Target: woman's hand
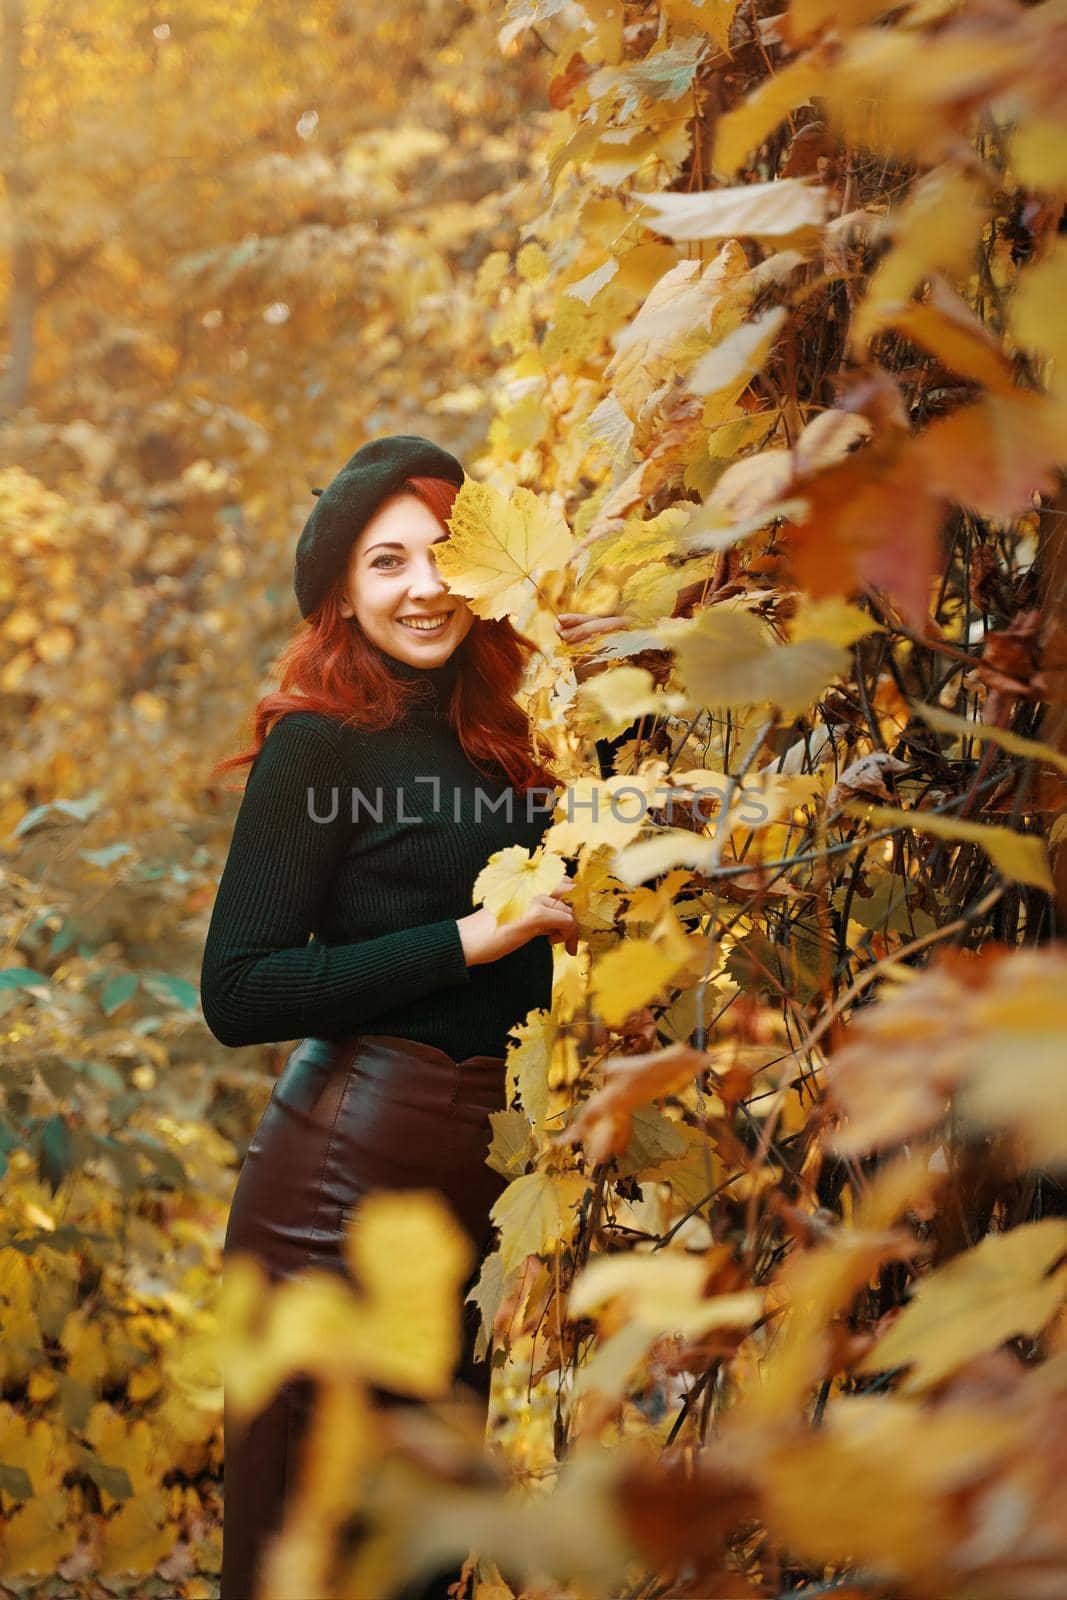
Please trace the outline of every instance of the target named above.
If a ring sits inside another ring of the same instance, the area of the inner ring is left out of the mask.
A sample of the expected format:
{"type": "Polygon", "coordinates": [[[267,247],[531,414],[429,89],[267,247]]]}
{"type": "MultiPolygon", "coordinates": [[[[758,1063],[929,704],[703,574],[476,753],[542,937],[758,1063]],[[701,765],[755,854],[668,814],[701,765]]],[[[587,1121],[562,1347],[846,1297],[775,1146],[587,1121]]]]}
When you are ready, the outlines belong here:
{"type": "Polygon", "coordinates": [[[574,880],[566,875],[556,887],[552,895],[542,894],[536,895],[526,913],[514,921],[498,926],[491,911],[484,907],[457,921],[467,965],[471,966],[495,961],[541,934],[546,934],[551,944],[562,940],[569,954],[574,955],[577,949],[577,925],[572,911],[559,897],[574,886],[574,880]]]}
{"type": "MultiPolygon", "coordinates": [[[[633,619],[625,615],[616,614],[599,616],[595,614],[577,613],[559,613],[556,624],[562,642],[569,645],[577,645],[604,632],[617,631],[631,626],[633,619]]],[[[612,663],[605,661],[591,661],[580,656],[575,664],[575,676],[579,683],[612,663]]]]}
{"type": "MultiPolygon", "coordinates": [[[[556,625],[563,643],[577,644],[602,632],[616,631],[633,626],[635,619],[627,615],[612,614],[600,616],[581,613],[559,613],[556,625]]],[[[646,649],[623,659],[650,672],[655,682],[661,686],[667,681],[670,669],[670,658],[665,650],[646,649]]],[[[587,657],[578,657],[575,663],[575,676],[578,684],[618,662],[610,659],[593,661],[587,657]]],[[[695,585],[682,592],[688,595],[694,594],[699,585],[695,585]]]]}

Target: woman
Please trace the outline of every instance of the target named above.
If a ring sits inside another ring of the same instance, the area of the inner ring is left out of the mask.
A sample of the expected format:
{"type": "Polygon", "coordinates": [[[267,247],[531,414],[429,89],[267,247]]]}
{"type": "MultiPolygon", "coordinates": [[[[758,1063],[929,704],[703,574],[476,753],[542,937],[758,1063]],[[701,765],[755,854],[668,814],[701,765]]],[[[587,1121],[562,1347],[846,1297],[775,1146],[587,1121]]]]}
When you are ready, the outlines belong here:
{"type": "MultiPolygon", "coordinates": [[[[573,884],[568,876],[517,920],[499,928],[488,909],[471,910],[473,881],[491,853],[511,844],[537,847],[552,813],[557,785],[535,750],[528,719],[514,699],[532,645],[506,621],[481,620],[438,576],[433,556],[464,471],[454,456],[416,435],[376,438],[357,452],[322,494],[296,546],[295,589],[308,624],[281,657],[282,692],[264,696],[255,714],[256,745],[215,769],[252,761],[210,923],[200,976],[204,1016],[219,1042],[230,1047],[297,1038],[247,1152],[233,1199],[223,1254],[252,1253],[275,1281],[313,1267],[348,1274],[340,1244],[360,1197],[373,1188],[435,1187],[443,1193],[475,1247],[474,1284],[491,1229],[489,1209],[508,1181],[485,1165],[492,1111],[504,1108],[507,1034],[533,1008],[551,1005],[553,941],[576,950],[575,917],[560,898],[573,884]]],[[[294,1486],[312,1399],[310,1380],[296,1379],[247,1425],[225,1416],[225,1517],[221,1600],[250,1600],[294,1486]]],[[[487,1399],[490,1368],[473,1360],[475,1309],[465,1304],[463,1353],[455,1377],[487,1399]]],[[[423,1594],[443,1594],[440,1575],[423,1594]]]]}

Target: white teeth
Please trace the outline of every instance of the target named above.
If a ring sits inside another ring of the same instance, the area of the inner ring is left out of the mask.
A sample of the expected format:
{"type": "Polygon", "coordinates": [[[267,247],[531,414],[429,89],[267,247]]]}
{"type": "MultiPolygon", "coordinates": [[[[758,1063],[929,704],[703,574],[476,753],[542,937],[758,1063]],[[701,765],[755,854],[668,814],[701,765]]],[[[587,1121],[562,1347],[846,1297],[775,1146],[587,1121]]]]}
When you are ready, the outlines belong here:
{"type": "Polygon", "coordinates": [[[417,631],[429,632],[434,631],[440,631],[447,623],[450,613],[432,622],[424,619],[397,619],[404,625],[417,631]]]}

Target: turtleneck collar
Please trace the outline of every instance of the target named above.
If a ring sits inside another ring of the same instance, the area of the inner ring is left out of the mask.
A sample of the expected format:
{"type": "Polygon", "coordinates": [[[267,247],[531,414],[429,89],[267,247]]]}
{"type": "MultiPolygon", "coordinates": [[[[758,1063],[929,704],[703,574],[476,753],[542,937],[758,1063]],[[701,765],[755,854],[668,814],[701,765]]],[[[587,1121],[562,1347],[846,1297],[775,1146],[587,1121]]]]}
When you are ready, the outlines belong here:
{"type": "Polygon", "coordinates": [[[452,652],[445,662],[435,667],[422,667],[399,659],[378,647],[383,661],[390,674],[401,682],[422,683],[430,686],[421,692],[422,698],[416,706],[413,702],[412,714],[427,714],[437,717],[446,716],[452,690],[458,674],[458,649],[452,652]]]}

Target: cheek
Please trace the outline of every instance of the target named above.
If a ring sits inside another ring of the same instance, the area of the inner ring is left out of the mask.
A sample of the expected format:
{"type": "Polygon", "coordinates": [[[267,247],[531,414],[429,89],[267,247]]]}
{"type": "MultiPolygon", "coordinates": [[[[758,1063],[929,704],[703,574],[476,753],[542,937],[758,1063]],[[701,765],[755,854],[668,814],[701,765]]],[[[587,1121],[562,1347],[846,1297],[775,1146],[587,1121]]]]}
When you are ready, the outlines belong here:
{"type": "Polygon", "coordinates": [[[361,607],[369,611],[380,609],[391,602],[392,592],[388,574],[378,572],[365,575],[360,579],[359,598],[361,607]]]}

